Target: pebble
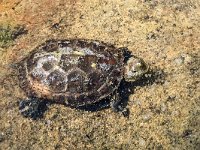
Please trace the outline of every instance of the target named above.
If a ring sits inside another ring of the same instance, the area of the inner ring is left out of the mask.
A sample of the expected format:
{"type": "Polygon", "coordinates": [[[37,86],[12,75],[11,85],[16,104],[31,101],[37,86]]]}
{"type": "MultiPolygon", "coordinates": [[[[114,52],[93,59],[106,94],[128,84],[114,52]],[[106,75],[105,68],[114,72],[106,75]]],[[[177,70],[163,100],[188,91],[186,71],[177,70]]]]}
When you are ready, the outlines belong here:
{"type": "Polygon", "coordinates": [[[186,54],[181,54],[181,55],[173,61],[179,66],[183,64],[187,65],[191,63],[192,61],[192,57],[190,55],[186,54]]]}
{"type": "Polygon", "coordinates": [[[162,112],[165,112],[167,108],[167,106],[163,103],[162,103],[160,108],[162,112]]]}
{"type": "Polygon", "coordinates": [[[139,138],[139,145],[143,147],[146,145],[146,141],[142,138],[139,138]]]}
{"type": "Polygon", "coordinates": [[[152,118],[152,114],[153,113],[149,112],[143,115],[142,116],[143,120],[146,121],[150,120],[152,118]]]}

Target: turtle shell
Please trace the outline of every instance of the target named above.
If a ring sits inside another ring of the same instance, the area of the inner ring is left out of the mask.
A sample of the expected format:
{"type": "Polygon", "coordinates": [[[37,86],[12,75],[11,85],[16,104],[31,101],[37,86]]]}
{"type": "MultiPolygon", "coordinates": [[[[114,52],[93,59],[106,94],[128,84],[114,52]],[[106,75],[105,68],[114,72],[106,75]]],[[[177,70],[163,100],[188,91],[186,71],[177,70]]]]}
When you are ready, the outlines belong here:
{"type": "Polygon", "coordinates": [[[58,103],[63,103],[67,104],[71,106],[81,106],[94,103],[110,95],[113,91],[117,89],[121,80],[123,76],[123,62],[124,58],[121,51],[113,46],[99,41],[86,40],[80,39],[75,39],[71,40],[49,40],[37,47],[25,58],[20,62],[19,73],[20,87],[26,92],[29,97],[35,97],[42,98],[54,101],[58,103]]]}

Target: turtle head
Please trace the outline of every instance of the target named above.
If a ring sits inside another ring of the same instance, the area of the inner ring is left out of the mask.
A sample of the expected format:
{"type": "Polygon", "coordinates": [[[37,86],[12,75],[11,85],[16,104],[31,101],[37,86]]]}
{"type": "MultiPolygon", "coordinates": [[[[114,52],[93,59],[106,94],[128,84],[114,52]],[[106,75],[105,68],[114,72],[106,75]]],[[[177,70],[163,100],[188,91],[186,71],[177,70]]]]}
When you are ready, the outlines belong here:
{"type": "Polygon", "coordinates": [[[135,81],[144,75],[148,70],[148,66],[144,61],[144,60],[135,56],[131,56],[127,61],[127,62],[125,66],[125,68],[124,77],[127,82],[131,82],[135,81]]]}

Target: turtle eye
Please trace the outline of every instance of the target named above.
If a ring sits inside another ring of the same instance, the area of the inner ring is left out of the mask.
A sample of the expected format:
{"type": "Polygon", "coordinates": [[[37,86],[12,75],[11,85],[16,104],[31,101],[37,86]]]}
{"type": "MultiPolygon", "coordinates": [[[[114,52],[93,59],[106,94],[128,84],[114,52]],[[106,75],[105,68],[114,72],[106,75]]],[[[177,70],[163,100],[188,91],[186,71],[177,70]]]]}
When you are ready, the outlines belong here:
{"type": "Polygon", "coordinates": [[[131,72],[135,73],[138,71],[134,70],[131,72]]]}

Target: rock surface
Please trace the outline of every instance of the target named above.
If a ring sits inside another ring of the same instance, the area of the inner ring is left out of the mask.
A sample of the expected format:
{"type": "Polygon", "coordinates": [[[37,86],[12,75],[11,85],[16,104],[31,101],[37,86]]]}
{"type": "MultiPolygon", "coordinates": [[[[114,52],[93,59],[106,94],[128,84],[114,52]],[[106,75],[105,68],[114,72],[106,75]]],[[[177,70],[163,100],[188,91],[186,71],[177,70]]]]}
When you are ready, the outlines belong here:
{"type": "Polygon", "coordinates": [[[199,114],[200,108],[200,93],[199,89],[200,69],[200,2],[197,0],[191,0],[187,1],[183,0],[159,0],[107,0],[103,1],[99,0],[71,0],[67,1],[63,0],[57,0],[53,1],[45,0],[36,0],[32,1],[18,0],[0,0],[0,24],[23,25],[27,31],[27,34],[21,35],[16,38],[9,47],[0,48],[0,149],[115,149],[189,149],[193,150],[200,148],[200,118],[199,114]],[[18,86],[17,74],[12,67],[14,63],[25,57],[35,46],[50,38],[74,38],[95,39],[111,43],[119,47],[127,47],[135,54],[143,58],[151,66],[152,72],[149,78],[150,80],[143,83],[136,83],[137,87],[134,87],[133,91],[129,98],[128,105],[130,111],[130,115],[129,119],[123,117],[114,113],[110,109],[94,112],[88,112],[80,110],[76,110],[60,105],[51,105],[49,109],[41,120],[35,121],[24,118],[19,114],[18,107],[18,99],[27,97],[18,86]]]}

